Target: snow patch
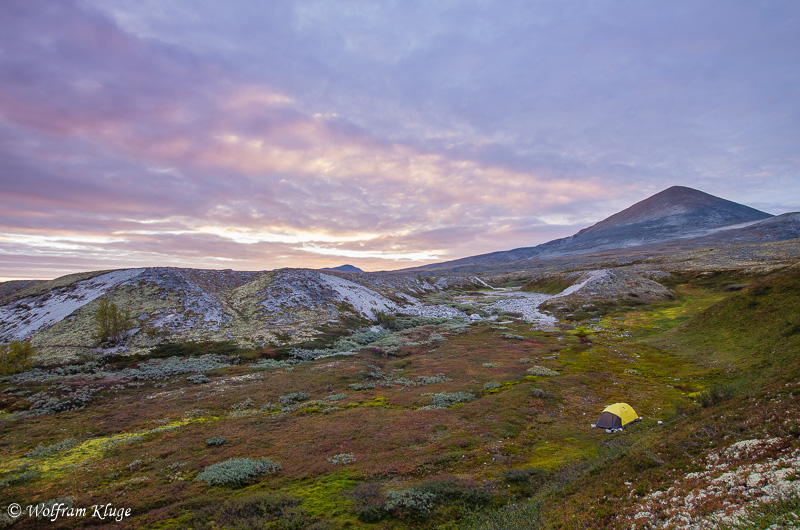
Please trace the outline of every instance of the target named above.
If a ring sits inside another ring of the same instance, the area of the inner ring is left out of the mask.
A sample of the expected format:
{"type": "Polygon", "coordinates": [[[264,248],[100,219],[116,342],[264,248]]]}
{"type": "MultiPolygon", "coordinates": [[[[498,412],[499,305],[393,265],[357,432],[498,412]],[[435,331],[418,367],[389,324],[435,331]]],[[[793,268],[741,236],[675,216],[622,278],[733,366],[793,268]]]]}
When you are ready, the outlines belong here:
{"type": "Polygon", "coordinates": [[[603,269],[601,270],[590,271],[583,275],[580,282],[572,285],[560,293],[553,296],[554,298],[566,296],[574,293],[588,285],[608,276],[609,272],[608,270],[603,269]]]}
{"type": "Polygon", "coordinates": [[[86,280],[79,281],[67,286],[51,290],[45,295],[27,297],[0,308],[0,341],[22,340],[63,320],[75,311],[118,286],[141,274],[146,269],[138,268],[112,271],[86,280]]]}
{"type": "Polygon", "coordinates": [[[325,274],[319,274],[319,279],[323,285],[334,291],[340,301],[344,301],[352,305],[356,311],[365,316],[370,317],[374,317],[376,312],[395,312],[399,310],[399,306],[395,302],[376,292],[366,287],[343,278],[336,276],[325,274]]]}

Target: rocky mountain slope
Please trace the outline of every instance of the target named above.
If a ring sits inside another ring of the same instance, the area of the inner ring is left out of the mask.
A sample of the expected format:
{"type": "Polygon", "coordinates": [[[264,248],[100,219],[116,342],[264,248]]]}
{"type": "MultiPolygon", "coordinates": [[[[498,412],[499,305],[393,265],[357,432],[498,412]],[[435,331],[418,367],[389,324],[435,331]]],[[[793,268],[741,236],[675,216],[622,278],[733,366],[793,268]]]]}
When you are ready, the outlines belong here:
{"type": "Polygon", "coordinates": [[[403,313],[420,316],[449,317],[466,315],[451,307],[422,303],[420,297],[460,282],[481,284],[477,279],[451,278],[435,283],[411,276],[352,274],[302,269],[285,269],[267,272],[247,272],[169,268],[140,268],[73,275],[47,282],[16,283],[5,290],[0,309],[0,342],[30,339],[39,352],[46,357],[65,359],[92,352],[96,342],[92,337],[95,329],[94,316],[101,299],[108,299],[133,318],[134,326],[124,346],[125,352],[134,353],[167,341],[205,340],[234,341],[243,346],[260,347],[270,344],[301,341],[314,337],[320,325],[346,317],[373,320],[378,312],[403,313]]]}
{"type": "Polygon", "coordinates": [[[725,237],[728,231],[744,229],[748,241],[775,241],[800,237],[800,227],[795,214],[786,214],[775,218],[770,214],[687,187],[673,186],[566,238],[558,239],[533,247],[527,247],[475,256],[409,269],[403,271],[444,271],[503,265],[535,259],[541,259],[584,254],[610,249],[623,249],[666,242],[712,236],[725,237]]]}

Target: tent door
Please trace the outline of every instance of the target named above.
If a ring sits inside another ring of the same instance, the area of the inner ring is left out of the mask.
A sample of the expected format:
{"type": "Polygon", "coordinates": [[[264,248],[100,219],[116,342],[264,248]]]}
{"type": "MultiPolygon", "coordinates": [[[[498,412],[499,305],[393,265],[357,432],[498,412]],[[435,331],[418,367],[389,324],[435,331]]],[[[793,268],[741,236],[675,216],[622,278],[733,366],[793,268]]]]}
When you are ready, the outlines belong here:
{"type": "Polygon", "coordinates": [[[611,429],[622,429],[622,421],[620,417],[616,415],[609,412],[602,412],[596,424],[596,428],[611,429]]]}

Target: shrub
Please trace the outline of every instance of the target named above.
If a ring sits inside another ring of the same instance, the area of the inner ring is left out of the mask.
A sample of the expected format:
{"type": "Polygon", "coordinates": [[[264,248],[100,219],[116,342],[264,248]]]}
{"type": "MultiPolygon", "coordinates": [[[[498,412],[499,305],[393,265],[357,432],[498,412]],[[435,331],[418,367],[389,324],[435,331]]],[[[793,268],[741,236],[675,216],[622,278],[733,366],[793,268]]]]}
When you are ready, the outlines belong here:
{"type": "Polygon", "coordinates": [[[231,410],[236,411],[241,411],[249,409],[253,407],[254,403],[252,398],[248,397],[243,401],[239,403],[234,404],[231,406],[231,410]]]}
{"type": "Polygon", "coordinates": [[[378,310],[375,314],[375,318],[378,324],[390,330],[394,330],[397,329],[397,316],[393,314],[389,314],[378,310]]]}
{"type": "Polygon", "coordinates": [[[199,514],[204,520],[195,526],[201,528],[277,528],[285,530],[308,530],[326,528],[319,525],[319,521],[309,515],[300,507],[301,499],[284,495],[279,493],[259,491],[228,499],[221,503],[212,503],[201,510],[199,514]],[[208,519],[213,519],[214,524],[208,525],[208,519]]]}
{"type": "Polygon", "coordinates": [[[381,492],[380,487],[376,484],[372,483],[362,482],[357,485],[349,495],[356,505],[355,510],[358,514],[359,520],[368,523],[376,523],[386,517],[387,513],[384,507],[385,497],[381,492]]]}
{"type": "Polygon", "coordinates": [[[280,464],[263,458],[256,460],[248,458],[234,458],[219,463],[208,466],[197,476],[197,480],[206,482],[209,486],[231,486],[238,487],[246,485],[255,481],[259,476],[276,472],[281,468],[280,464]]]}
{"type": "Polygon", "coordinates": [[[549,477],[548,471],[544,469],[536,467],[531,467],[522,469],[513,469],[503,472],[502,476],[506,482],[519,488],[523,494],[530,495],[534,493],[543,486],[549,477]]]}
{"type": "Polygon", "coordinates": [[[511,505],[499,509],[477,512],[467,513],[459,524],[460,529],[468,530],[489,529],[518,530],[529,530],[541,527],[541,514],[542,504],[534,502],[530,502],[521,506],[511,505]]]}
{"type": "Polygon", "coordinates": [[[525,340],[525,337],[521,335],[506,332],[501,334],[502,337],[507,339],[516,340],[525,340]]]}
{"type": "Polygon", "coordinates": [[[154,347],[146,354],[139,357],[154,358],[181,357],[197,357],[205,355],[234,355],[243,352],[242,348],[229,341],[188,341],[186,342],[164,343],[154,347]]]}
{"type": "Polygon", "coordinates": [[[363,390],[374,389],[375,387],[374,383],[355,383],[347,385],[349,388],[354,391],[359,391],[363,390]]]}
{"type": "Polygon", "coordinates": [[[175,376],[190,373],[197,373],[208,372],[215,369],[231,366],[229,358],[218,355],[209,354],[194,358],[171,357],[164,359],[154,359],[138,364],[135,368],[131,367],[123,369],[117,372],[120,376],[141,381],[150,380],[163,380],[175,376]]]}
{"type": "Polygon", "coordinates": [[[44,457],[73,447],[79,444],[79,439],[72,438],[47,446],[38,445],[36,448],[23,455],[27,458],[33,458],[44,457]]]}
{"type": "Polygon", "coordinates": [[[31,409],[24,414],[28,415],[45,415],[77,409],[85,407],[91,401],[93,393],[97,392],[101,388],[92,388],[85,386],[73,391],[65,396],[59,397],[53,396],[43,391],[35,394],[27,398],[31,403],[31,409]]]}
{"type": "Polygon", "coordinates": [[[349,339],[350,341],[362,346],[365,346],[372,343],[377,341],[390,333],[391,332],[385,329],[381,329],[376,331],[369,330],[352,335],[349,339]]]}
{"type": "Polygon", "coordinates": [[[392,491],[387,492],[386,497],[385,510],[390,511],[394,511],[398,509],[406,509],[421,513],[426,513],[432,509],[435,499],[435,495],[431,493],[421,492],[414,489],[406,489],[408,490],[392,491]]]}
{"type": "Polygon", "coordinates": [[[213,437],[205,440],[206,445],[209,446],[219,446],[224,444],[227,440],[228,439],[224,436],[220,436],[216,437],[213,437]]]}
{"type": "Polygon", "coordinates": [[[290,394],[281,395],[279,398],[279,402],[284,405],[290,406],[308,400],[310,397],[309,393],[301,392],[288,393],[290,394]]]}
{"type": "Polygon", "coordinates": [[[500,383],[494,382],[488,382],[484,384],[484,390],[489,391],[495,390],[500,388],[501,387],[500,383]]]}
{"type": "Polygon", "coordinates": [[[327,461],[334,465],[341,465],[343,466],[354,463],[356,459],[354,455],[350,453],[343,453],[341,454],[337,454],[327,458],[327,461]]]}
{"type": "Polygon", "coordinates": [[[552,397],[550,393],[545,390],[540,388],[535,387],[530,389],[529,395],[534,398],[545,399],[552,397]]]}
{"type": "Polygon", "coordinates": [[[418,376],[414,382],[414,386],[421,385],[433,384],[445,382],[450,382],[454,380],[446,377],[444,373],[440,373],[435,376],[418,376]]]}
{"type": "Polygon", "coordinates": [[[744,389],[744,384],[738,380],[733,382],[722,382],[716,383],[699,393],[697,399],[701,406],[706,408],[728,400],[740,395],[744,389]]]}
{"type": "Polygon", "coordinates": [[[453,393],[437,393],[432,396],[432,404],[428,407],[424,408],[437,409],[443,409],[456,404],[469,402],[475,400],[475,395],[469,392],[455,392],[453,393]]]}
{"type": "Polygon", "coordinates": [[[527,372],[535,376],[547,377],[551,377],[560,375],[559,372],[550,369],[539,365],[537,365],[528,369],[527,372]]]}
{"type": "Polygon", "coordinates": [[[209,378],[202,374],[196,374],[191,376],[187,377],[187,381],[191,382],[195,384],[204,384],[210,382],[209,378]]]}
{"type": "Polygon", "coordinates": [[[94,336],[101,344],[116,345],[122,341],[127,333],[132,327],[130,314],[127,312],[123,312],[113,303],[103,298],[100,302],[94,318],[96,331],[94,336]]]}
{"type": "Polygon", "coordinates": [[[418,492],[430,494],[434,496],[434,500],[437,504],[452,503],[460,503],[466,506],[473,507],[487,504],[491,501],[491,496],[486,489],[479,487],[470,480],[464,480],[453,477],[445,477],[424,482],[412,488],[418,492]]]}
{"type": "Polygon", "coordinates": [[[4,478],[0,480],[0,487],[10,485],[19,485],[36,479],[40,476],[39,472],[30,468],[29,464],[26,463],[15,468],[6,474],[4,478]]]}
{"type": "Polygon", "coordinates": [[[29,340],[27,341],[12,341],[11,343],[0,346],[0,376],[24,371],[28,369],[36,353],[29,340]]]}

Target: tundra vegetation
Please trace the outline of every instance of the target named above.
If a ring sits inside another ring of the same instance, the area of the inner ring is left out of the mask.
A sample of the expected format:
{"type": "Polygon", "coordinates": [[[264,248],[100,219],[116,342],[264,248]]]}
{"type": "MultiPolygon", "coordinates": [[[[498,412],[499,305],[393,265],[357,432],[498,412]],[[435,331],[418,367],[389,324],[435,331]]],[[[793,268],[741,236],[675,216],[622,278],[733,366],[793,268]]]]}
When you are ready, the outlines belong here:
{"type": "MultiPolygon", "coordinates": [[[[111,502],[131,508],[132,516],[119,524],[131,528],[610,528],[682,527],[702,521],[707,528],[760,528],[796,524],[800,476],[800,268],[796,265],[771,269],[678,270],[659,279],[675,296],[643,303],[612,303],[560,309],[564,317],[556,326],[542,330],[517,317],[504,314],[502,324],[378,313],[379,330],[370,322],[332,322],[308,342],[250,349],[220,341],[164,344],[138,356],[106,354],[59,366],[26,366],[26,362],[8,361],[11,349],[30,349],[22,343],[2,346],[4,378],[0,379],[0,505],[62,502],[79,508],[111,502]],[[614,435],[590,427],[606,404],[619,401],[631,403],[644,420],[614,435]]],[[[127,332],[129,319],[117,308],[101,304],[97,338],[111,344],[127,332]]],[[[566,282],[562,275],[514,280],[528,290],[561,288],[566,282]]],[[[43,522],[23,515],[13,528],[38,528],[43,522]]],[[[97,521],[64,518],[51,526],[77,527],[97,521]]],[[[465,293],[456,290],[435,295],[453,301],[465,293]]]]}

